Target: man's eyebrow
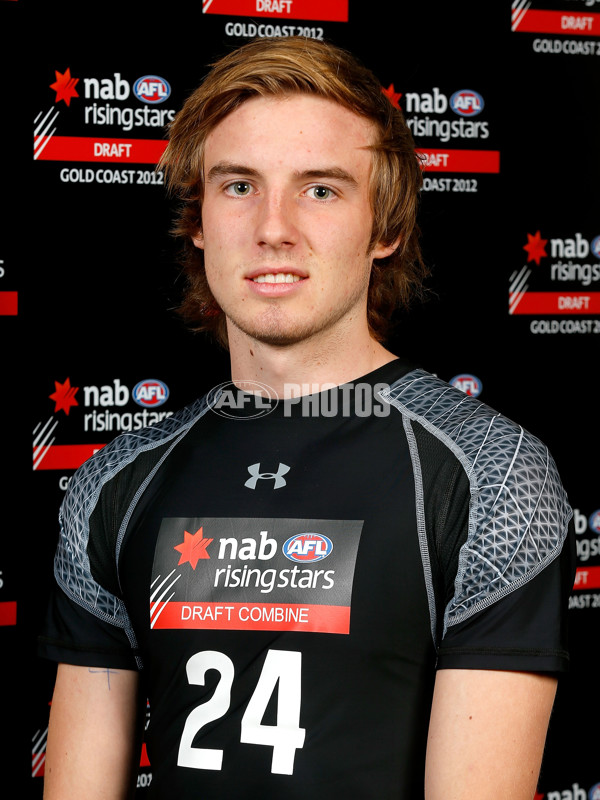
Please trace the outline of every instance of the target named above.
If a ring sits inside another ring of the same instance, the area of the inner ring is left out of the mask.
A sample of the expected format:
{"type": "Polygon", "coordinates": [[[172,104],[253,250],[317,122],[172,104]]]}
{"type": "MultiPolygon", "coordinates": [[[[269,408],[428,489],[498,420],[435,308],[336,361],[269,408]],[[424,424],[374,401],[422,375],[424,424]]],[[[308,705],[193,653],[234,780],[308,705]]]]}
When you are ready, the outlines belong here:
{"type": "Polygon", "coordinates": [[[221,177],[232,175],[237,175],[245,177],[256,177],[259,175],[258,171],[250,167],[244,165],[231,162],[219,162],[208,170],[206,178],[207,183],[221,177]]]}
{"type": "MultiPolygon", "coordinates": [[[[294,171],[294,177],[298,180],[336,180],[344,183],[351,187],[358,187],[358,181],[351,173],[339,167],[323,167],[300,171],[294,171]]],[[[209,169],[206,178],[206,182],[209,183],[219,178],[233,175],[242,177],[255,178],[260,175],[259,171],[249,166],[232,162],[218,162],[209,169]]]]}
{"type": "Polygon", "coordinates": [[[302,171],[297,171],[295,174],[298,179],[308,180],[333,179],[347,184],[352,187],[358,186],[358,181],[352,174],[339,167],[326,167],[319,169],[313,169],[302,171]]]}

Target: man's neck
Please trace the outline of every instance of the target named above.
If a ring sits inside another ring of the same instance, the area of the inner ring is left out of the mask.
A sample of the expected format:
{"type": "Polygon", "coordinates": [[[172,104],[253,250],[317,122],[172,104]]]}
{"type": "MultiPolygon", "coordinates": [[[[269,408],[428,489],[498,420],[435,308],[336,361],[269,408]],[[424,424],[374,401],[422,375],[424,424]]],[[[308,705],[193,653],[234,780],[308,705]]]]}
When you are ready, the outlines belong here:
{"type": "Polygon", "coordinates": [[[311,339],[288,345],[275,345],[257,341],[238,331],[230,330],[229,335],[232,381],[237,382],[254,381],[268,385],[281,399],[312,393],[355,380],[394,360],[396,356],[369,335],[362,335],[350,340],[346,337],[322,337],[317,341],[311,339]]]}

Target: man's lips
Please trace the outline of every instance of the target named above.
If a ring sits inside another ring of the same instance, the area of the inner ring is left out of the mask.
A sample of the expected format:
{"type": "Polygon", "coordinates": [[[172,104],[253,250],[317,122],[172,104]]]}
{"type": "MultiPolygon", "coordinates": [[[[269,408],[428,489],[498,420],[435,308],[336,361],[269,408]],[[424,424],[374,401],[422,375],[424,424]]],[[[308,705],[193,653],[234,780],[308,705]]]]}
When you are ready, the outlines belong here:
{"type": "Polygon", "coordinates": [[[296,282],[299,280],[305,279],[309,276],[303,271],[293,267],[283,266],[284,267],[258,268],[249,273],[246,277],[252,281],[276,283],[277,282],[296,282]]]}
{"type": "Polygon", "coordinates": [[[282,267],[280,268],[259,268],[251,272],[246,278],[251,289],[259,295],[275,297],[296,291],[299,286],[308,279],[308,275],[300,270],[288,267],[282,267]]]}
{"type": "Polygon", "coordinates": [[[260,283],[269,283],[273,284],[290,283],[294,283],[301,280],[300,276],[289,273],[269,273],[265,274],[262,274],[253,279],[253,282],[260,283]]]}

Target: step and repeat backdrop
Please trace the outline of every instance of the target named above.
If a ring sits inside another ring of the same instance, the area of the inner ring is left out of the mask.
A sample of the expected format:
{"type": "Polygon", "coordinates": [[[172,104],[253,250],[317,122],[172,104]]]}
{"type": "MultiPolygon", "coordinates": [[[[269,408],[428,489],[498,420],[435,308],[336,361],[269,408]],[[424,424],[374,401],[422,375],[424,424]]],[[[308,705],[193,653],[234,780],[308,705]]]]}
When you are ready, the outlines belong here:
{"type": "MultiPolygon", "coordinates": [[[[204,0],[117,4],[0,0],[0,25],[5,77],[3,137],[3,225],[0,240],[0,328],[5,386],[1,394],[6,446],[3,461],[3,528],[0,538],[0,645],[2,656],[2,786],[13,786],[13,796],[41,798],[54,666],[36,659],[35,642],[50,589],[59,504],[74,469],[117,434],[154,423],[229,377],[226,353],[185,329],[174,311],[181,289],[176,249],[169,232],[173,211],[156,164],[166,144],[166,126],[215,58],[254,37],[304,36],[330,40],[353,51],[374,70],[389,101],[403,110],[425,162],[420,221],[426,258],[432,272],[427,301],[401,317],[391,348],[517,420],[551,446],[575,511],[577,573],[570,601],[573,669],[560,685],[537,800],[599,800],[600,794],[598,655],[600,612],[599,352],[600,329],[600,0],[497,0],[455,3],[400,0],[392,5],[355,0],[204,0]]],[[[142,750],[138,784],[141,797],[152,781],[152,768],[142,750]]]]}

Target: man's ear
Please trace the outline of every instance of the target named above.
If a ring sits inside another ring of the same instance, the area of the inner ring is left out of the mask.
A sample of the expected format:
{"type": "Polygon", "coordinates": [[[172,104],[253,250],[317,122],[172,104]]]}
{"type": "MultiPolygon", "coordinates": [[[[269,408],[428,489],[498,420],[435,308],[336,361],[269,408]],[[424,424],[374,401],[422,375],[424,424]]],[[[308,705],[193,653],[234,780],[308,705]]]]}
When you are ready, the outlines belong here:
{"type": "Polygon", "coordinates": [[[393,243],[389,245],[385,245],[380,242],[374,248],[371,254],[374,259],[382,259],[387,257],[391,255],[398,247],[402,237],[398,237],[393,243]]]}
{"type": "Polygon", "coordinates": [[[204,239],[202,231],[199,229],[197,233],[191,238],[195,246],[200,249],[204,249],[204,239]]]}

